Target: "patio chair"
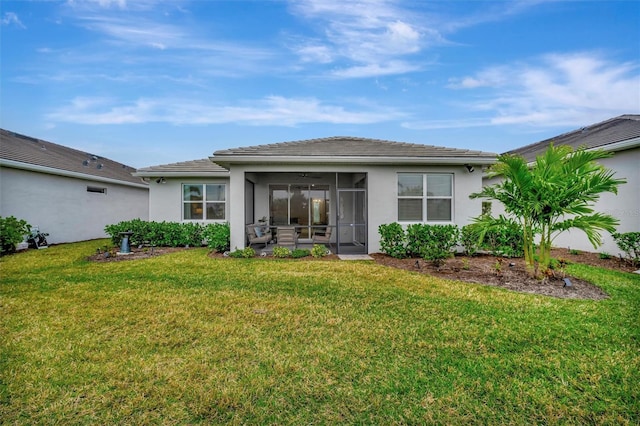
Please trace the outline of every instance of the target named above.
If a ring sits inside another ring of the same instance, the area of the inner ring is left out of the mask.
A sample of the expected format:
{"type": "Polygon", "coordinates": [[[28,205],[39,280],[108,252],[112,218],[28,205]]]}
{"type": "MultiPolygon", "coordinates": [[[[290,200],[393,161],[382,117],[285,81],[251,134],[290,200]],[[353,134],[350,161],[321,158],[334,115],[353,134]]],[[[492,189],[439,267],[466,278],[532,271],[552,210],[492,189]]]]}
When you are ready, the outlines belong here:
{"type": "Polygon", "coordinates": [[[254,244],[264,244],[265,249],[272,238],[271,230],[263,225],[257,225],[253,224],[246,227],[247,237],[249,241],[249,248],[254,244]]]}
{"type": "Polygon", "coordinates": [[[331,239],[332,227],[327,226],[324,230],[320,229],[314,229],[312,238],[313,244],[322,244],[327,246],[331,249],[331,239]]]}
{"type": "Polygon", "coordinates": [[[295,227],[277,227],[277,242],[279,246],[291,246],[296,249],[297,243],[298,235],[296,232],[295,227]]]}

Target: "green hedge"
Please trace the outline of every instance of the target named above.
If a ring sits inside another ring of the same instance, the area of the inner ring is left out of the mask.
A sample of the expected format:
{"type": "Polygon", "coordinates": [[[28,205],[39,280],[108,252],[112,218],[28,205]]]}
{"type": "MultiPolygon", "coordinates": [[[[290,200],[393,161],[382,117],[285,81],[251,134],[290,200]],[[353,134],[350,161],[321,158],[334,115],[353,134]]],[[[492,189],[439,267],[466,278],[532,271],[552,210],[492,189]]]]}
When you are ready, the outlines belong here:
{"type": "Polygon", "coordinates": [[[473,255],[480,251],[485,251],[498,256],[517,257],[523,257],[523,233],[522,228],[516,221],[503,221],[485,229],[479,224],[469,224],[460,229],[455,225],[442,225],[412,224],[407,226],[406,230],[397,222],[380,225],[378,231],[381,237],[380,241],[381,251],[390,256],[397,258],[418,257],[438,263],[450,256],[454,247],[458,244],[463,245],[466,255],[473,255]]]}
{"type": "Polygon", "coordinates": [[[122,238],[121,232],[132,232],[129,241],[132,246],[147,245],[165,247],[178,247],[189,246],[198,247],[206,245],[213,250],[221,252],[228,250],[230,245],[230,231],[228,223],[219,223],[203,225],[193,222],[180,223],[176,222],[149,222],[137,219],[105,226],[105,231],[111,238],[113,245],[120,246],[122,238]]]}
{"type": "Polygon", "coordinates": [[[399,224],[395,222],[390,224],[384,224],[379,226],[378,230],[381,236],[381,249],[384,253],[396,258],[419,257],[439,264],[445,259],[452,256],[452,250],[458,242],[459,230],[456,225],[440,225],[414,224],[407,226],[406,230],[399,224]]]}

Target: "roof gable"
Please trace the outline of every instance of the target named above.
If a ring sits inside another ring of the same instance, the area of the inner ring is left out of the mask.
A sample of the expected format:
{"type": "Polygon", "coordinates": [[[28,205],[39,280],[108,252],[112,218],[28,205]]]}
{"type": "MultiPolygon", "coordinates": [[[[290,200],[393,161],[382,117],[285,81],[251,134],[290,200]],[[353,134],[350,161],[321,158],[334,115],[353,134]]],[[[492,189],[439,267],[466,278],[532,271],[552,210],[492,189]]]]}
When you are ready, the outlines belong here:
{"type": "Polygon", "coordinates": [[[53,143],[37,139],[2,129],[0,129],[0,160],[9,160],[3,161],[5,166],[10,162],[17,167],[21,165],[29,165],[48,169],[52,172],[58,171],[86,175],[89,179],[93,177],[101,179],[115,180],[130,184],[145,185],[140,179],[133,176],[134,168],[111,160],[106,158],[53,143]]]}
{"type": "Polygon", "coordinates": [[[628,141],[636,140],[636,143],[628,147],[640,146],[640,115],[634,115],[630,114],[617,117],[585,127],[551,138],[516,149],[506,152],[509,154],[519,155],[532,162],[538,156],[545,152],[552,142],[555,146],[568,145],[576,149],[583,146],[588,149],[607,149],[612,147],[612,145],[628,141]]]}
{"type": "Polygon", "coordinates": [[[248,159],[270,161],[275,157],[291,161],[321,159],[329,162],[333,159],[358,159],[364,162],[377,162],[381,159],[394,160],[399,163],[404,159],[422,160],[455,159],[468,162],[478,161],[483,162],[489,161],[495,157],[495,153],[411,143],[407,143],[384,140],[353,137],[337,136],[333,137],[276,143],[215,151],[212,160],[221,164],[246,161],[248,159]]]}

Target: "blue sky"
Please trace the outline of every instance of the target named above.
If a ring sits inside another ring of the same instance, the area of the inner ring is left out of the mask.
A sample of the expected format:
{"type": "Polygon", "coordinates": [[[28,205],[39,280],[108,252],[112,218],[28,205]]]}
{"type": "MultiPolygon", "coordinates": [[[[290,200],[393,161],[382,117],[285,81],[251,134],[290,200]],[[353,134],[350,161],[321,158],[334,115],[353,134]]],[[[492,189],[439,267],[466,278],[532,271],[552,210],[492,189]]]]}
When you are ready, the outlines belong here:
{"type": "Polygon", "coordinates": [[[502,152],[626,113],[640,113],[640,1],[461,1],[369,0],[229,1],[135,0],[1,1],[1,52],[0,95],[2,128],[80,149],[137,167],[205,158],[217,149],[331,136],[357,136],[497,152],[502,152]]]}

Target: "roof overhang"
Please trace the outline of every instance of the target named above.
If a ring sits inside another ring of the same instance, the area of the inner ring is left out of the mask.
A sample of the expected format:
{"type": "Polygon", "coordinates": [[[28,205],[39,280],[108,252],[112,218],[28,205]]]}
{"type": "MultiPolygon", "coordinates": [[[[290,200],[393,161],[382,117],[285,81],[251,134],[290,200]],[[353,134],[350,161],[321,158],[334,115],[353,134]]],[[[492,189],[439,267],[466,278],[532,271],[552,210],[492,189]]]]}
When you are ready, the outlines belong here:
{"type": "Polygon", "coordinates": [[[168,171],[154,170],[152,171],[139,171],[131,174],[134,176],[143,178],[164,177],[166,178],[171,177],[183,177],[190,178],[209,177],[228,178],[230,174],[228,171],[213,172],[183,171],[168,171]]]}
{"type": "Polygon", "coordinates": [[[307,165],[312,164],[328,165],[333,164],[340,165],[351,164],[374,165],[463,165],[467,164],[474,165],[489,165],[495,163],[498,157],[493,156],[457,157],[390,157],[352,156],[235,156],[216,155],[210,158],[215,163],[223,167],[228,168],[234,164],[240,165],[257,164],[303,164],[307,165]]]}
{"type": "Polygon", "coordinates": [[[601,149],[608,152],[614,152],[626,150],[635,148],[640,147],[640,136],[635,138],[629,139],[609,144],[601,146],[588,149],[589,151],[601,149]]]}
{"type": "Polygon", "coordinates": [[[70,171],[32,164],[5,159],[0,159],[0,166],[5,167],[30,171],[67,177],[98,182],[108,183],[131,187],[148,189],[148,185],[145,183],[136,183],[115,179],[102,177],[94,175],[70,171]]]}

